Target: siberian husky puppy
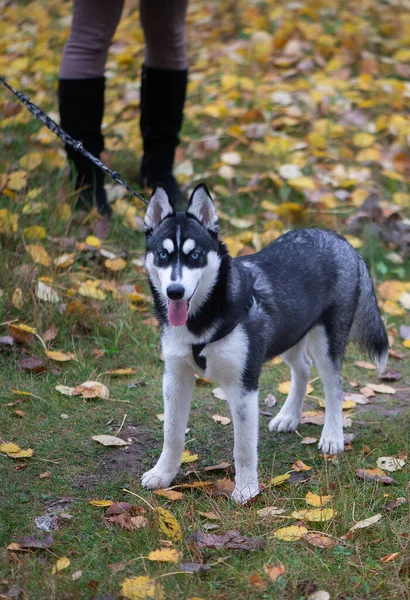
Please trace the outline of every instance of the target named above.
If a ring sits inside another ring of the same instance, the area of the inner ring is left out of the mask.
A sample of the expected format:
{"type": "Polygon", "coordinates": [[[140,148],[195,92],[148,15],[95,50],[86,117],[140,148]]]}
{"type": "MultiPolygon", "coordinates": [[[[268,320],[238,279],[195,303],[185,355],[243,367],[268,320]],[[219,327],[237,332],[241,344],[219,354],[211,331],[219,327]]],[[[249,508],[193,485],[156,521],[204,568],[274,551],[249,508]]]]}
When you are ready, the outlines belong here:
{"type": "Polygon", "coordinates": [[[386,368],[388,354],[388,340],[378,307],[371,278],[363,259],[344,238],[332,232],[313,228],[290,231],[256,254],[232,259],[218,235],[218,219],[213,201],[205,185],[201,184],[192,193],[186,212],[175,212],[163,187],[157,186],[151,197],[145,218],[146,264],[157,316],[162,327],[162,347],[165,364],[163,387],[165,410],[163,450],[156,465],[142,476],[142,486],[152,489],[169,487],[179,469],[196,373],[213,380],[224,390],[231,410],[234,430],[235,487],[232,498],[242,504],[259,493],[257,467],[258,418],[258,379],[264,362],[280,355],[291,371],[291,388],[287,400],[269,426],[270,431],[293,431],[299,426],[311,365],[307,352],[312,356],[323,383],[326,401],[325,420],[319,444],[322,452],[332,454],[343,451],[342,404],[343,397],[341,367],[349,336],[373,359],[381,372],[386,368]]]}

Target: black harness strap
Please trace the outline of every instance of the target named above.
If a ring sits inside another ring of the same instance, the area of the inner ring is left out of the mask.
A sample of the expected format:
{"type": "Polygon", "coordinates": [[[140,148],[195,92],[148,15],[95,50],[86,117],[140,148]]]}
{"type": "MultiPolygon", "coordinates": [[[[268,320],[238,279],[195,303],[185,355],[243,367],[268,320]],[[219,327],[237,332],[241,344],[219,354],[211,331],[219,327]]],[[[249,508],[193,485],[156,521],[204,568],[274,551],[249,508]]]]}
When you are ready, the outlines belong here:
{"type": "Polygon", "coordinates": [[[255,300],[252,285],[248,291],[248,301],[243,305],[235,319],[234,319],[216,332],[208,342],[199,344],[192,344],[192,349],[193,357],[196,363],[202,370],[206,370],[207,365],[206,358],[200,354],[207,344],[221,340],[234,330],[239,323],[246,318],[255,300]]]}

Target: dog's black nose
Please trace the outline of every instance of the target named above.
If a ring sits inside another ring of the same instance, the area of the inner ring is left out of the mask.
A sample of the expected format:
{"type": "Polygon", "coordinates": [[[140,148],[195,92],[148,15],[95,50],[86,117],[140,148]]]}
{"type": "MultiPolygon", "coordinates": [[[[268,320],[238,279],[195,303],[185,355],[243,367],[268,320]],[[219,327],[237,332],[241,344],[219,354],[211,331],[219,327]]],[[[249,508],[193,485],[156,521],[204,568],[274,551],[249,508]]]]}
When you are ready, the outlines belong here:
{"type": "Polygon", "coordinates": [[[176,284],[170,284],[167,289],[167,294],[169,299],[172,300],[181,300],[183,297],[185,292],[184,287],[180,284],[174,283],[176,284]]]}

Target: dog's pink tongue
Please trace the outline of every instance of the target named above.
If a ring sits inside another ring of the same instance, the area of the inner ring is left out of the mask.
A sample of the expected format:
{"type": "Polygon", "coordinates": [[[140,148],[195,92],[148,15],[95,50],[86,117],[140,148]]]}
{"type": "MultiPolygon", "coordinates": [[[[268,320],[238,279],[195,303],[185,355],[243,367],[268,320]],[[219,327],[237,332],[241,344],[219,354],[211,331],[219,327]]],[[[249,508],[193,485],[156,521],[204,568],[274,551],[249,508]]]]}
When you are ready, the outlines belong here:
{"type": "Polygon", "coordinates": [[[188,318],[188,301],[169,301],[168,308],[168,319],[171,324],[175,326],[181,326],[185,324],[188,318]]]}

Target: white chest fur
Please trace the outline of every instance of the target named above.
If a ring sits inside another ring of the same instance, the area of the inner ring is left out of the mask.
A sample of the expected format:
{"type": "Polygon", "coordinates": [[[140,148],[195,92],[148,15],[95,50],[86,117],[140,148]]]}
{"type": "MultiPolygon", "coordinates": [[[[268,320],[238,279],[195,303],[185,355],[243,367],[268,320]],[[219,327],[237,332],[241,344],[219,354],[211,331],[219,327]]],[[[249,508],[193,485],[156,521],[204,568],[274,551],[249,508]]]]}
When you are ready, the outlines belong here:
{"type": "Polygon", "coordinates": [[[200,354],[206,359],[206,371],[202,370],[195,362],[192,349],[192,343],[188,343],[186,337],[181,335],[173,329],[166,332],[162,338],[163,354],[167,367],[173,368],[178,363],[190,367],[193,371],[210,379],[223,388],[229,387],[236,384],[240,385],[248,353],[248,341],[247,336],[242,326],[238,325],[230,334],[218,341],[206,345],[200,354]]]}

